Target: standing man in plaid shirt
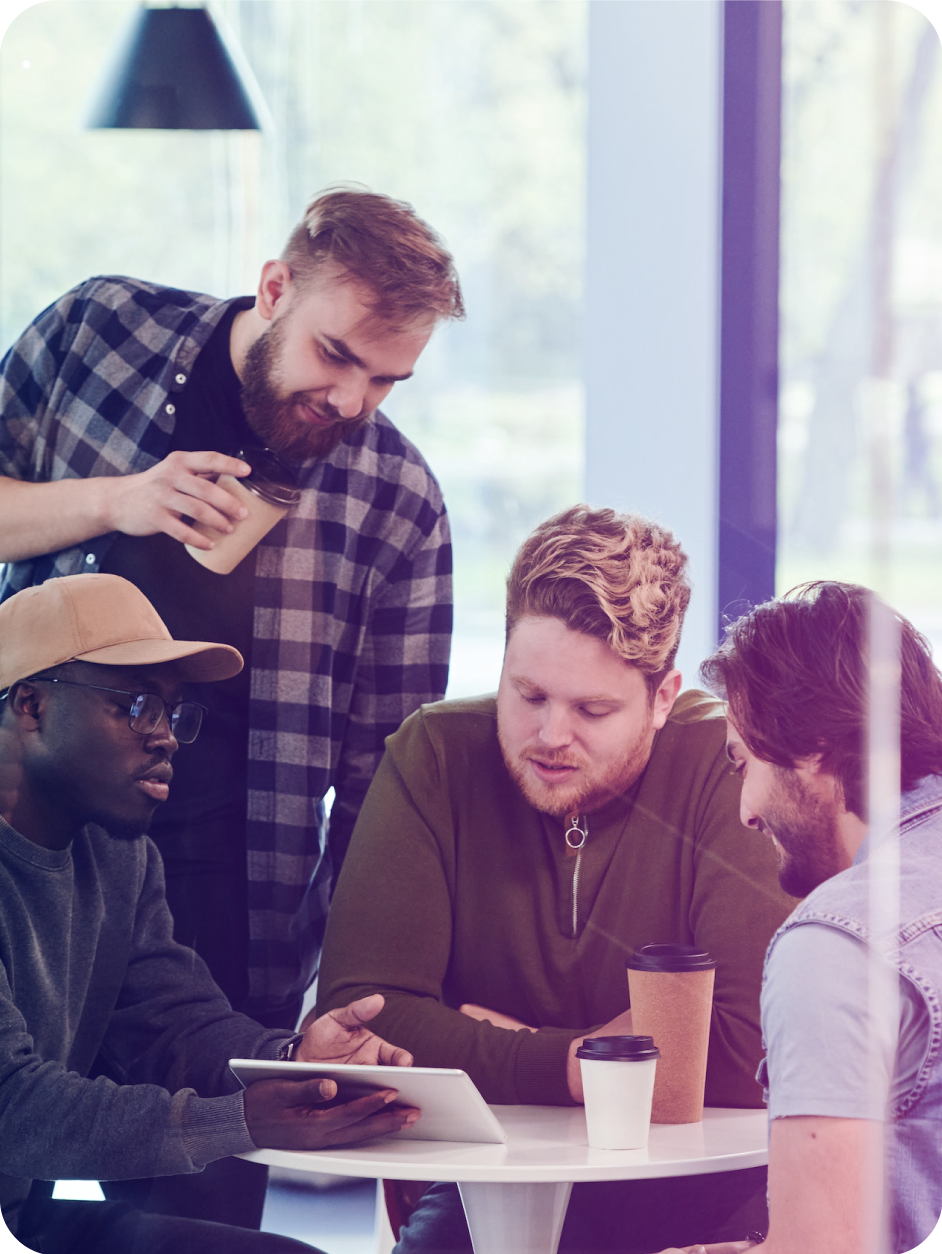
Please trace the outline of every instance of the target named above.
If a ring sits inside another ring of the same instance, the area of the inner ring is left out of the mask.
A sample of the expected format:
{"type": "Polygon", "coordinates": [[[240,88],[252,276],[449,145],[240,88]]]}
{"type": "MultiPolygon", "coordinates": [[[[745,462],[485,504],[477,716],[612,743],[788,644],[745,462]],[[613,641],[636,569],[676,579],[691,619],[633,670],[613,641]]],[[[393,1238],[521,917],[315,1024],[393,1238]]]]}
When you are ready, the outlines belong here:
{"type": "MultiPolygon", "coordinates": [[[[453,260],[432,230],[406,204],[363,190],[341,189],[323,193],[310,204],[279,259],[264,264],[256,297],[224,301],[122,277],[97,277],[82,283],[40,314],[0,363],[0,561],[7,563],[0,596],[58,575],[99,571],[127,576],[148,596],[173,634],[231,643],[250,661],[241,676],[193,694],[210,709],[201,748],[176,774],[172,797],[151,833],[163,855],[177,939],[200,952],[233,1005],[269,1026],[294,1027],[304,992],[315,974],[331,884],[386,738],[420,704],[440,698],[446,686],[451,628],[451,549],[440,488],[418,451],[377,408],[396,382],[407,380],[438,321],[464,316],[453,260]],[[215,574],[193,560],[183,546],[212,547],[193,521],[226,532],[245,511],[215,480],[219,474],[248,475],[252,447],[266,446],[297,466],[302,500],[229,575],[215,574]],[[328,842],[323,797],[335,788],[328,842]]],[[[220,1219],[218,1210],[189,1212],[220,1219]]]]}

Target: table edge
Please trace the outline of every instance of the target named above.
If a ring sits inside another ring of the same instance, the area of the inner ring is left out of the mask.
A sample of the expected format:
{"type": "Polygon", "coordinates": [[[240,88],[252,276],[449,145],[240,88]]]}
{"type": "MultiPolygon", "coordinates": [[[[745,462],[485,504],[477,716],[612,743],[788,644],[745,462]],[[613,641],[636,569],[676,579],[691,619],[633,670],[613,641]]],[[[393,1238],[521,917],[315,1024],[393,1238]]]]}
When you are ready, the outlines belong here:
{"type": "MultiPolygon", "coordinates": [[[[434,1171],[428,1162],[411,1163],[408,1159],[387,1159],[378,1171],[376,1160],[384,1157],[380,1151],[371,1160],[362,1161],[353,1156],[356,1147],[310,1151],[263,1149],[241,1155],[244,1159],[286,1169],[366,1179],[389,1178],[407,1180],[429,1180],[463,1183],[585,1183],[595,1181],[666,1178],[720,1173],[767,1166],[768,1150],[766,1143],[758,1148],[745,1150],[718,1158],[699,1158],[626,1163],[624,1155],[642,1151],[611,1151],[619,1160],[610,1164],[599,1162],[542,1167],[535,1176],[532,1166],[520,1165],[446,1162],[435,1165],[434,1171]]],[[[765,1111],[757,1110],[750,1112],[765,1118],[765,1111]]],[[[454,1146],[460,1143],[440,1142],[442,1146],[454,1146]]],[[[731,1112],[734,1108],[712,1108],[731,1112]]],[[[609,1151],[594,1151],[603,1155],[609,1151]]]]}

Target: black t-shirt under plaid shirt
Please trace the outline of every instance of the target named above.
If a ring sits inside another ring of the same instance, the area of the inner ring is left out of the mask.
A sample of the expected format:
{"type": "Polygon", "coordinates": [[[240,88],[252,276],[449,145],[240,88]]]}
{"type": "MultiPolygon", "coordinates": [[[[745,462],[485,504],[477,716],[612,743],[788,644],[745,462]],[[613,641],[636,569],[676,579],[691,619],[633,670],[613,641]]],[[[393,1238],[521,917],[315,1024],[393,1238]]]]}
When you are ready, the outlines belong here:
{"type": "MultiPolygon", "coordinates": [[[[249,725],[249,688],[254,597],[254,554],[250,554],[228,574],[219,574],[194,561],[184,546],[164,533],[142,536],[118,534],[100,561],[100,570],[129,579],[149,598],[175,639],[202,638],[231,644],[242,653],[246,666],[238,675],[214,683],[188,683],[185,697],[203,704],[207,710],[198,739],[175,754],[170,798],[157,809],[149,831],[164,861],[167,897],[174,919],[174,938],[200,952],[234,1009],[241,1009],[247,997],[248,931],[246,888],[246,780],[249,725]]],[[[177,394],[175,424],[167,452],[211,450],[232,454],[259,442],[245,421],[241,405],[241,385],[230,358],[230,334],[236,313],[252,304],[251,298],[233,300],[194,363],[187,385],[177,394]]],[[[284,1022],[290,1020],[292,1007],[285,1007],[284,1022]]]]}
{"type": "MultiPolygon", "coordinates": [[[[418,450],[381,413],[347,437],[327,456],[304,464],[302,500],[256,548],[247,766],[247,842],[250,943],[250,1008],[262,1012],[299,996],[311,979],[322,937],[330,880],[321,799],[331,786],[337,791],[330,822],[330,848],[341,854],[388,735],[421,703],[438,699],[445,690],[451,628],[451,552],[447,521],[439,487],[418,450]]],[[[22,480],[41,481],[143,471],[167,455],[175,425],[177,404],[198,355],[229,306],[225,301],[120,277],[98,277],[82,283],[40,314],[0,362],[0,474],[22,480]]],[[[97,570],[114,537],[110,534],[50,555],[11,564],[4,571],[2,596],[55,575],[97,570]]]]}

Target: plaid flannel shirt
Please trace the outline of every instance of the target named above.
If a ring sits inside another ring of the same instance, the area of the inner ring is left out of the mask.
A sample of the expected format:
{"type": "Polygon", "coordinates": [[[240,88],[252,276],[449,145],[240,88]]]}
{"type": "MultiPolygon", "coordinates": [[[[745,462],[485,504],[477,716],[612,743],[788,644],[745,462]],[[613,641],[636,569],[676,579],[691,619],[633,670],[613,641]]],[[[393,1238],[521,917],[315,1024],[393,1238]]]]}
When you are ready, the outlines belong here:
{"type": "MultiPolygon", "coordinates": [[[[451,632],[451,551],[446,514],[438,485],[420,454],[380,413],[327,456],[304,464],[301,503],[258,545],[256,563],[248,761],[247,865],[250,939],[250,1004],[258,1014],[301,995],[315,974],[330,893],[331,853],[340,860],[387,736],[420,704],[440,698],[446,686],[451,632]],[[331,786],[335,789],[328,846],[322,798],[331,786]]],[[[0,475],[33,482],[142,472],[164,457],[175,420],[174,395],[185,387],[194,362],[225,310],[227,302],[120,277],[97,277],[80,284],[38,316],[0,363],[0,475]]],[[[5,567],[0,598],[53,576],[96,570],[114,535],[5,567]]]]}

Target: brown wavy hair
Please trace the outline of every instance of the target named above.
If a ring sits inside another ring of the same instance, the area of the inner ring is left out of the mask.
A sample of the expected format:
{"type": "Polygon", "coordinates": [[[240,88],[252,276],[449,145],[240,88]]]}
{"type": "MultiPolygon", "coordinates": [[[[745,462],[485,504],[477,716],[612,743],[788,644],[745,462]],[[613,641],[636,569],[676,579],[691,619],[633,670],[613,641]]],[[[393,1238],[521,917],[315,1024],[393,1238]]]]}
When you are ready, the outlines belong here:
{"type": "Polygon", "coordinates": [[[375,296],[373,313],[381,321],[399,330],[431,316],[435,321],[464,318],[463,298],[454,262],[439,236],[416,213],[410,204],[349,184],[327,189],[310,201],[300,222],[291,233],[281,256],[291,271],[293,281],[302,290],[325,265],[331,264],[368,287],[375,296]]]}
{"type": "Polygon", "coordinates": [[[669,530],[639,516],[578,505],[557,514],[539,526],[518,550],[507,583],[506,637],[526,614],[559,618],[570,629],[604,640],[618,656],[637,667],[645,676],[651,694],[674,663],[691,590],[686,573],[687,557],[669,530]]]}
{"type": "MultiPolygon", "coordinates": [[[[700,675],[710,689],[728,701],[731,716],[750,751],[760,759],[789,769],[800,759],[822,754],[822,766],[839,780],[847,809],[863,819],[866,815],[869,686],[869,635],[871,606],[876,594],[861,586],[833,581],[816,581],[797,586],[782,598],[762,604],[729,626],[722,644],[701,666],[700,675]]],[[[899,626],[901,679],[900,702],[900,786],[905,792],[926,774],[942,774],[942,676],[933,661],[930,644],[908,620],[886,607],[899,626]]]]}

